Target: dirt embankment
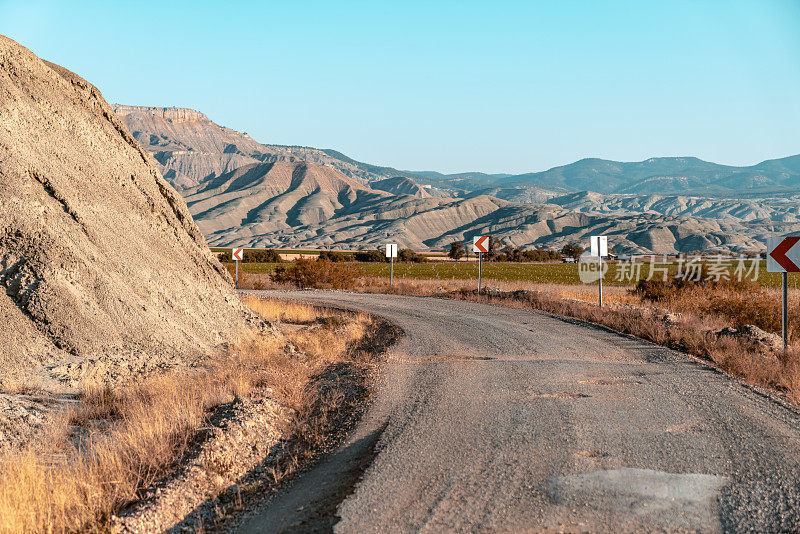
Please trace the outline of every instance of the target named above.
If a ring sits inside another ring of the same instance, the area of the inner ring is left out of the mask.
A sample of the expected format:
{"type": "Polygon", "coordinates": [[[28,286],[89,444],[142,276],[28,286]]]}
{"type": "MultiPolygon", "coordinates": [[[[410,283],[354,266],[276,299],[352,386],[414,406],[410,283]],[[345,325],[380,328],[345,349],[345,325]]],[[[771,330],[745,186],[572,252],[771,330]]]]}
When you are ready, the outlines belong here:
{"type": "Polygon", "coordinates": [[[25,442],[54,406],[70,400],[84,382],[118,384],[136,377],[196,363],[232,342],[240,332],[260,323],[233,292],[230,277],[210,253],[182,198],[162,179],[151,158],[130,135],[94,86],[66,69],[43,60],[10,39],[0,36],[0,323],[0,452],[25,442]]]}

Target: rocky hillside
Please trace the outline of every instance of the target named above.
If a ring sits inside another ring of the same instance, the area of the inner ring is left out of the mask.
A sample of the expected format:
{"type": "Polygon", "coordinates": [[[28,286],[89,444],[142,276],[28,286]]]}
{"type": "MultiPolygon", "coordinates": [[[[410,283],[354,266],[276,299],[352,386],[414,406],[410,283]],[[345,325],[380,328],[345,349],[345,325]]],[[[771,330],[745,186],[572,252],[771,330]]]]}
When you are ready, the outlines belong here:
{"type": "MultiPolygon", "coordinates": [[[[574,190],[581,187],[612,191],[647,190],[651,185],[658,190],[706,188],[710,183],[735,185],[743,173],[772,173],[774,184],[790,187],[794,158],[761,164],[746,171],[689,158],[659,158],[632,164],[589,159],[542,173],[523,175],[468,173],[446,175],[430,171],[413,173],[361,163],[335,151],[261,144],[246,135],[217,125],[197,111],[172,108],[115,107],[122,120],[156,160],[167,178],[180,187],[199,226],[213,245],[334,247],[358,248],[384,242],[390,237],[409,247],[421,249],[446,245],[450,240],[482,232],[492,232],[515,244],[529,246],[557,246],[582,239],[586,232],[602,232],[617,236],[619,250],[648,253],[704,250],[737,251],[762,249],[764,236],[791,231],[799,220],[800,198],[743,199],[654,194],[608,194],[574,190]]],[[[741,183],[751,185],[768,183],[753,179],[741,183]]]]}
{"type": "Polygon", "coordinates": [[[142,368],[155,369],[170,362],[190,360],[210,353],[245,328],[248,315],[232,289],[230,278],[210,253],[181,196],[171,188],[95,87],[67,70],[44,61],[10,39],[0,36],[0,281],[0,318],[5,326],[0,333],[0,386],[35,375],[34,384],[73,385],[83,379],[111,380],[142,368]]]}
{"type": "Polygon", "coordinates": [[[246,134],[220,126],[198,111],[182,108],[167,108],[115,105],[114,110],[135,139],[154,156],[165,179],[177,189],[189,188],[248,164],[282,161],[289,162],[305,161],[332,167],[346,176],[366,181],[379,180],[397,176],[402,173],[394,169],[365,164],[351,159],[335,151],[305,147],[261,144],[246,134]]]}
{"type": "Polygon", "coordinates": [[[397,177],[374,181],[369,184],[373,189],[381,190],[387,192],[397,195],[410,195],[422,198],[431,197],[429,190],[409,178],[397,176],[397,177]]]}
{"type": "Polygon", "coordinates": [[[696,217],[745,222],[760,221],[782,223],[800,223],[800,196],[790,195],[753,199],[739,199],[674,195],[607,195],[586,191],[564,195],[552,196],[546,201],[574,211],[612,215],[627,215],[639,213],[646,213],[673,216],[696,217]]]}
{"type": "Polygon", "coordinates": [[[620,251],[640,253],[670,253],[695,250],[744,251],[761,249],[759,241],[774,233],[774,228],[761,224],[749,225],[734,221],[666,216],[656,214],[610,215],[581,213],[552,204],[520,204],[485,195],[473,195],[466,198],[440,198],[393,194],[376,190],[325,166],[311,163],[276,162],[246,166],[185,191],[187,203],[198,225],[212,244],[221,246],[338,248],[355,249],[375,247],[391,240],[416,250],[444,247],[454,240],[465,240],[476,234],[491,233],[505,242],[521,246],[558,247],[574,242],[586,242],[593,233],[607,233],[620,251]]]}

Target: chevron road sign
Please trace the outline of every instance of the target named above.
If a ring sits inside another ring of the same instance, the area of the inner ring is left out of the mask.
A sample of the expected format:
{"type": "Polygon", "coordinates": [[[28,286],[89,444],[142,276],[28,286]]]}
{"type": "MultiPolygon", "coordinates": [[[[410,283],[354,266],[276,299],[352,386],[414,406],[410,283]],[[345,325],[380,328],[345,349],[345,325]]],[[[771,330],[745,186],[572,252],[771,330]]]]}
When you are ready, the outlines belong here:
{"type": "Polygon", "coordinates": [[[244,248],[232,248],[232,258],[235,262],[236,269],[235,272],[235,288],[238,288],[238,281],[239,261],[243,261],[243,256],[244,248]]]}
{"type": "Polygon", "coordinates": [[[767,272],[782,272],[782,333],[784,352],[788,349],[788,273],[791,272],[795,273],[800,272],[800,235],[795,235],[768,239],[767,272]]]}
{"type": "Polygon", "coordinates": [[[473,241],[473,252],[478,253],[478,265],[479,269],[478,286],[478,293],[481,294],[482,288],[482,254],[489,252],[489,246],[490,236],[486,235],[487,236],[474,236],[473,241]]]}
{"type": "Polygon", "coordinates": [[[800,240],[800,236],[786,236],[788,237],[769,238],[768,243],[767,268],[767,272],[800,272],[800,240]]]}
{"type": "Polygon", "coordinates": [[[488,251],[489,245],[488,241],[490,236],[475,236],[473,239],[473,252],[480,253],[487,253],[488,251]]]}

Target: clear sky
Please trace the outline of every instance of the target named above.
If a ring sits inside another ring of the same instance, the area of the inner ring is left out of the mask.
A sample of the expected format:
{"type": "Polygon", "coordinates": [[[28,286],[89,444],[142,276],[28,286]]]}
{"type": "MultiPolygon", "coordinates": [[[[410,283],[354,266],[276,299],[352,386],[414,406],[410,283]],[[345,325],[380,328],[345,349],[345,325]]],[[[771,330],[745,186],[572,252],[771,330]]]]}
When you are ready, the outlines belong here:
{"type": "Polygon", "coordinates": [[[0,31],[43,57],[71,69],[99,87],[109,102],[197,108],[222,125],[246,132],[261,142],[333,148],[362,161],[415,170],[513,172],[537,171],[588,156],[630,161],[656,156],[691,155],[720,163],[743,164],[800,153],[800,0],[586,1],[403,1],[155,2],[0,0],[0,31]]]}

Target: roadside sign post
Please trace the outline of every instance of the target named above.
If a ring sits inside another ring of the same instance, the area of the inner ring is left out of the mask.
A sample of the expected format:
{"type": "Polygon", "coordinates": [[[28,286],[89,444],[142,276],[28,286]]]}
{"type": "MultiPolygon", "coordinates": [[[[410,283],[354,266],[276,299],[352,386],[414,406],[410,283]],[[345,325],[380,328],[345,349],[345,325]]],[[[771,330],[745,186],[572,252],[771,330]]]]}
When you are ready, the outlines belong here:
{"type": "Polygon", "coordinates": [[[238,289],[238,281],[239,265],[239,261],[243,261],[243,256],[244,248],[232,248],[232,258],[235,262],[236,269],[235,270],[235,289],[238,289]]]}
{"type": "Polygon", "coordinates": [[[479,296],[482,292],[482,253],[478,251],[479,266],[479,270],[478,291],[479,296]]]}
{"type": "Polygon", "coordinates": [[[782,275],[782,336],[784,352],[787,350],[788,344],[788,272],[783,272],[782,275]]]}
{"type": "Polygon", "coordinates": [[[786,237],[769,238],[767,250],[767,272],[780,272],[782,275],[782,337],[784,352],[788,349],[788,272],[800,272],[800,235],[791,235],[786,237]]]}
{"type": "Polygon", "coordinates": [[[393,284],[393,266],[394,258],[397,257],[398,248],[398,244],[386,244],[386,257],[390,259],[390,288],[393,284]]]}
{"type": "Polygon", "coordinates": [[[480,295],[482,292],[482,254],[489,251],[488,250],[490,236],[474,236],[473,241],[473,252],[476,252],[478,255],[479,272],[478,285],[478,294],[480,295]]]}
{"type": "Polygon", "coordinates": [[[602,285],[603,273],[603,257],[608,256],[607,236],[591,236],[590,241],[591,256],[596,256],[598,260],[598,267],[599,307],[603,307],[603,289],[602,285]]]}

